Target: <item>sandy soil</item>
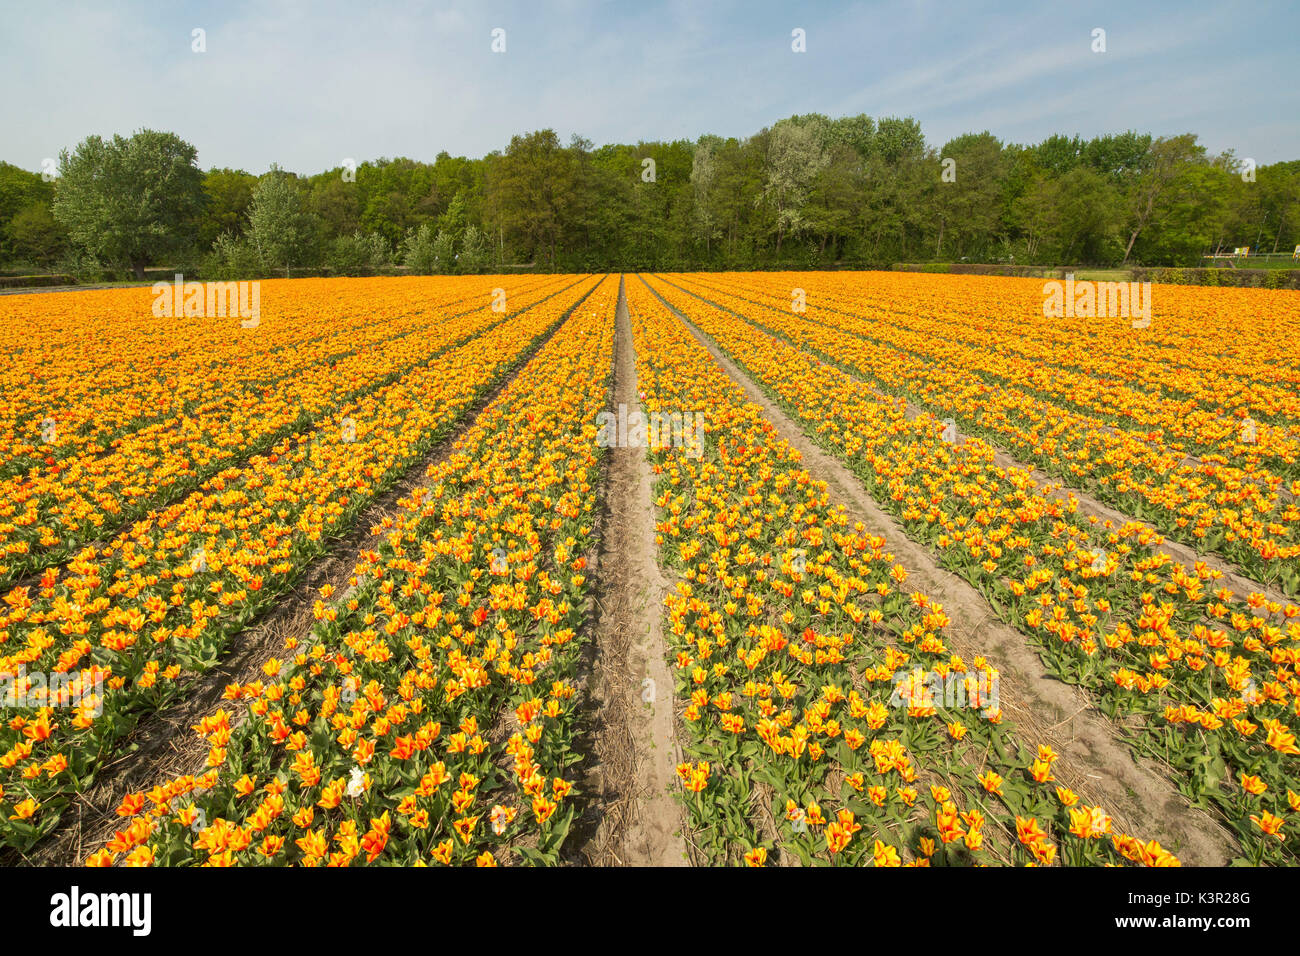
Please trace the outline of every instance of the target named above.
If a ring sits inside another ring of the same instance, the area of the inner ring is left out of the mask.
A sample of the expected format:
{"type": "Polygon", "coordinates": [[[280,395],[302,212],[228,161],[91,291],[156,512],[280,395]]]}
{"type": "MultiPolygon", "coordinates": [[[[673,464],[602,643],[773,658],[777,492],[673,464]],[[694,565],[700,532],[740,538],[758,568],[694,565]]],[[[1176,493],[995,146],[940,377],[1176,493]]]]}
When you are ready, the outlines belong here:
{"type": "MultiPolygon", "coordinates": [[[[599,562],[599,599],[592,693],[597,709],[592,777],[601,815],[600,827],[582,854],[589,863],[603,865],[681,866],[687,863],[682,806],[670,796],[680,752],[675,741],[674,684],[666,662],[662,629],[664,596],[667,586],[656,561],[651,469],[643,448],[612,448],[605,497],[606,519],[599,562]]],[[[640,407],[633,337],[625,298],[620,284],[615,345],[614,405],[626,404],[629,415],[640,407]]]]}

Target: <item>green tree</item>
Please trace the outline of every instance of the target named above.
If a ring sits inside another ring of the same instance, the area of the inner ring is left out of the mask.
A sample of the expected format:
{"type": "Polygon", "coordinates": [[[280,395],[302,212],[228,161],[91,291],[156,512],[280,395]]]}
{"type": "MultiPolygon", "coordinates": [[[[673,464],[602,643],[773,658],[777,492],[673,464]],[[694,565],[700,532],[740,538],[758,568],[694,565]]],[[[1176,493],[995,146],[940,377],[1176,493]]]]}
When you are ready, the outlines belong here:
{"type": "Polygon", "coordinates": [[[434,274],[437,258],[435,249],[436,239],[435,229],[432,223],[426,221],[419,228],[409,232],[403,245],[402,258],[404,264],[413,274],[434,274]]]}
{"type": "Polygon", "coordinates": [[[294,177],[273,165],[270,171],[260,179],[254,192],[249,213],[249,237],[263,262],[276,267],[283,265],[289,277],[292,265],[302,265],[313,252],[317,226],[315,218],[307,209],[294,177]]]}
{"type": "Polygon", "coordinates": [[[11,253],[15,258],[28,260],[41,265],[48,265],[57,259],[64,247],[65,233],[53,216],[48,205],[37,202],[19,211],[7,224],[5,231],[11,253]]]}
{"type": "MultiPolygon", "coordinates": [[[[1002,144],[987,132],[958,136],[936,152],[913,118],[802,114],[781,120],[747,137],[606,144],[598,147],[577,134],[563,144],[553,129],[515,135],[504,150],[473,159],[440,152],[432,162],[382,158],[361,162],[352,177],[339,167],[302,178],[277,170],[260,180],[240,170],[212,169],[200,177],[203,209],[192,232],[207,255],[203,274],[240,276],[328,263],[341,273],[374,271],[374,243],[387,243],[414,272],[475,272],[529,261],[546,270],[809,267],[958,257],[1077,264],[1189,262],[1226,246],[1289,251],[1300,239],[1300,161],[1261,166],[1256,181],[1244,182],[1230,153],[1208,160],[1192,135],[1159,140],[1133,130],[1086,139],[1056,134],[1035,145],[1002,144]],[[943,183],[941,158],[956,159],[956,182],[943,183]]],[[[125,175],[124,144],[83,143],[81,162],[111,171],[90,184],[113,197],[94,213],[106,228],[85,224],[65,240],[67,260],[96,275],[96,258],[122,263],[139,251],[121,237],[166,231],[171,240],[140,252],[144,262],[168,249],[185,256],[185,228],[141,227],[133,206],[159,207],[165,220],[187,205],[162,202],[157,170],[133,180],[125,175]]],[[[0,260],[48,261],[59,240],[39,207],[53,203],[57,187],[35,174],[0,162],[0,260]]],[[[77,182],[57,186],[68,202],[77,182]]]]}
{"type": "Polygon", "coordinates": [[[82,142],[73,153],[63,150],[60,157],[60,174],[53,206],[54,217],[67,231],[71,240],[103,261],[129,264],[137,279],[143,279],[145,266],[159,257],[183,251],[193,244],[203,204],[202,173],[197,165],[195,148],[172,134],[143,129],[128,139],[116,134],[110,141],[93,135],[82,142]]]}
{"type": "Polygon", "coordinates": [[[435,237],[433,245],[433,263],[434,271],[440,274],[450,274],[456,272],[456,242],[451,233],[444,229],[439,229],[435,237]]]}
{"type": "Polygon", "coordinates": [[[364,234],[358,231],[351,235],[339,236],[332,241],[325,261],[336,275],[351,276],[371,275],[388,265],[391,253],[387,240],[377,233],[364,234]]]}
{"type": "Polygon", "coordinates": [[[437,219],[437,225],[440,231],[447,233],[454,245],[459,243],[467,227],[467,217],[464,196],[458,192],[446,209],[437,219]]]}
{"type": "Polygon", "coordinates": [[[766,175],[761,197],[774,213],[776,230],[774,254],[779,258],[783,238],[788,234],[802,232],[808,223],[806,209],[813,182],[828,161],[821,144],[822,117],[803,121],[796,117],[775,124],[769,137],[766,161],[766,175]]]}
{"type": "Polygon", "coordinates": [[[54,195],[54,185],[44,181],[40,175],[5,162],[0,162],[0,261],[4,261],[15,254],[7,239],[9,227],[14,217],[36,205],[43,205],[49,209],[54,195]]]}
{"type": "MultiPolygon", "coordinates": [[[[1135,248],[1140,261],[1201,265],[1200,256],[1211,249],[1229,215],[1229,204],[1236,165],[1233,161],[1231,169],[1220,163],[1190,163],[1174,178],[1161,198],[1161,214],[1148,224],[1135,248]]],[[[1251,236],[1247,244],[1253,245],[1255,237],[1251,236]]]]}
{"type": "Polygon", "coordinates": [[[257,177],[244,171],[225,168],[208,170],[203,177],[204,208],[198,231],[198,242],[205,249],[209,248],[219,235],[229,232],[239,235],[244,230],[252,200],[253,191],[257,184],[257,177]]]}
{"type": "Polygon", "coordinates": [[[719,154],[726,144],[720,137],[709,135],[700,138],[694,151],[690,181],[693,194],[693,207],[692,228],[694,239],[704,241],[706,259],[711,255],[713,241],[722,236],[722,215],[717,187],[719,168],[719,154]]]}
{"type": "Polygon", "coordinates": [[[909,118],[884,117],[878,121],[863,172],[868,187],[859,199],[855,217],[858,223],[860,255],[870,261],[884,261],[912,258],[927,254],[922,242],[935,223],[931,207],[939,168],[927,151],[919,124],[909,118]]]}
{"type": "MultiPolygon", "coordinates": [[[[311,177],[301,184],[308,209],[314,214],[319,225],[321,242],[328,243],[339,237],[350,236],[359,230],[361,225],[361,213],[365,203],[365,185],[361,182],[346,180],[342,166],[311,177]]],[[[364,175],[366,169],[364,165],[357,170],[359,176],[364,175]]]]}
{"type": "Polygon", "coordinates": [[[955,255],[970,258],[986,257],[998,239],[1001,220],[1001,200],[1008,170],[1000,142],[987,131],[979,134],[965,134],[954,139],[944,146],[939,159],[956,164],[948,167],[956,177],[946,182],[942,165],[935,165],[933,186],[938,227],[935,251],[936,258],[943,256],[943,241],[946,233],[955,255]]]}
{"type": "Polygon", "coordinates": [[[1146,228],[1163,213],[1166,203],[1175,192],[1174,185],[1185,175],[1192,164],[1203,160],[1204,148],[1196,143],[1196,136],[1190,133],[1172,137],[1162,137],[1152,142],[1139,163],[1128,192],[1128,213],[1126,218],[1128,237],[1122,262],[1127,263],[1138,239],[1146,228]]]}
{"type": "Polygon", "coordinates": [[[239,236],[232,232],[226,232],[218,236],[211,246],[211,250],[201,263],[201,273],[205,279],[225,281],[246,279],[262,275],[267,267],[248,236],[239,236]]]}
{"type": "Polygon", "coordinates": [[[490,237],[476,225],[470,225],[466,229],[464,234],[459,263],[460,271],[466,273],[477,273],[487,268],[491,261],[492,250],[490,237]]]}
{"type": "Polygon", "coordinates": [[[529,256],[543,259],[552,270],[555,265],[570,176],[570,161],[554,130],[547,129],[512,137],[510,144],[498,161],[489,166],[488,193],[490,205],[506,234],[518,241],[529,256]]]}
{"type": "Polygon", "coordinates": [[[812,181],[805,211],[809,232],[818,238],[817,257],[821,258],[828,254],[835,258],[853,235],[855,222],[860,214],[859,205],[868,187],[865,175],[864,159],[857,149],[847,144],[834,144],[826,151],[824,164],[812,181]]]}
{"type": "Polygon", "coordinates": [[[17,212],[37,202],[51,203],[54,193],[54,184],[45,182],[41,175],[0,160],[0,223],[8,222],[17,212]]]}

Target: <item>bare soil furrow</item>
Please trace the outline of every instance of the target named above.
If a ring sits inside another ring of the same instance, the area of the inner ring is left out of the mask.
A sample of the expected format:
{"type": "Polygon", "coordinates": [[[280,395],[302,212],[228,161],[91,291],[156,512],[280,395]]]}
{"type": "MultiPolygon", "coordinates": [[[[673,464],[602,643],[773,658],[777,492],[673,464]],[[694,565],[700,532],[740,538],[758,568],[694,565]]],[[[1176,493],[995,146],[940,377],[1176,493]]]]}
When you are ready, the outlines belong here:
{"type": "MultiPolygon", "coordinates": [[[[676,744],[673,681],[666,662],[662,628],[664,594],[668,586],[656,561],[650,466],[643,448],[612,447],[605,496],[605,523],[598,567],[602,598],[597,622],[592,694],[597,703],[594,749],[597,760],[592,775],[601,809],[601,824],[583,852],[588,862],[598,865],[682,866],[687,860],[682,807],[669,795],[681,749],[676,744]]],[[[633,334],[621,283],[615,342],[614,404],[626,406],[629,415],[640,408],[633,334]]]]}

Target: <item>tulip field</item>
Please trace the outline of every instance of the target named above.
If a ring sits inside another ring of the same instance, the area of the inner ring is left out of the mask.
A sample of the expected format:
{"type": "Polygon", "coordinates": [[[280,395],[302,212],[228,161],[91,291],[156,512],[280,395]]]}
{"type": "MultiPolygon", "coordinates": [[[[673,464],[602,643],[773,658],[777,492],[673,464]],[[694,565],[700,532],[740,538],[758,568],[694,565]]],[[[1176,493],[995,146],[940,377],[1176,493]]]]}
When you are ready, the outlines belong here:
{"type": "Polygon", "coordinates": [[[1298,865],[1300,851],[1300,292],[1155,285],[1150,320],[1045,314],[1042,280],[910,273],[798,272],[263,280],[258,318],[157,315],[148,287],[0,296],[0,741],[0,862],[22,865],[630,865],[668,858],[687,866],[1298,865]],[[606,609],[621,601],[654,662],[603,667],[618,639],[606,609]],[[645,527],[643,544],[622,536],[628,522],[645,527]],[[654,822],[654,846],[628,835],[654,822]],[[629,740],[616,767],[608,740],[629,740]]]}

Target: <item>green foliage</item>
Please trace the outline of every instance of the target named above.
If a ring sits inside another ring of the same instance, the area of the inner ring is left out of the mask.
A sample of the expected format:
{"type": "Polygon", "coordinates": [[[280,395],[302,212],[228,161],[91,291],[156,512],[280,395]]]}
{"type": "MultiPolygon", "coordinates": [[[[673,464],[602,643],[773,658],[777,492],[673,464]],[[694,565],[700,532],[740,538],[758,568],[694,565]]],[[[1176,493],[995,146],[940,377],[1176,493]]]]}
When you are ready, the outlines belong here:
{"type": "Polygon", "coordinates": [[[437,270],[436,238],[433,224],[427,222],[409,234],[403,246],[402,257],[403,264],[414,274],[434,274],[437,270]]]}
{"type": "Polygon", "coordinates": [[[449,274],[455,271],[456,265],[456,257],[455,242],[453,237],[446,229],[440,229],[434,239],[432,249],[432,263],[433,271],[442,274],[449,274]]]}
{"type": "Polygon", "coordinates": [[[390,263],[391,251],[387,240],[378,233],[364,234],[358,231],[351,235],[341,236],[334,240],[326,258],[326,263],[335,275],[349,276],[372,275],[390,263]]]}
{"type": "Polygon", "coordinates": [[[317,218],[307,209],[295,177],[275,167],[260,179],[253,193],[249,214],[248,234],[260,260],[268,265],[284,268],[287,277],[294,265],[307,265],[314,261],[317,229],[317,218]]]}
{"type": "Polygon", "coordinates": [[[568,187],[573,176],[576,157],[564,149],[554,130],[544,130],[521,136],[513,136],[503,156],[489,158],[486,201],[494,217],[519,243],[540,267],[554,272],[558,264],[557,253],[562,251],[561,238],[570,217],[574,194],[568,187]]]}
{"type": "Polygon", "coordinates": [[[486,271],[492,262],[492,252],[490,236],[476,226],[471,225],[466,228],[462,244],[459,261],[459,271],[466,273],[476,273],[486,271]]]}
{"type": "Polygon", "coordinates": [[[54,196],[54,187],[52,183],[45,182],[39,174],[27,171],[9,163],[0,161],[0,220],[7,221],[20,210],[38,202],[49,203],[54,196]]]}
{"type": "Polygon", "coordinates": [[[107,281],[112,278],[111,273],[91,255],[83,250],[72,249],[57,264],[55,271],[73,276],[78,284],[90,284],[107,281]]]}
{"type": "Polygon", "coordinates": [[[13,247],[12,224],[15,217],[37,206],[44,206],[48,211],[54,195],[53,183],[46,183],[41,176],[5,162],[0,162],[0,262],[14,260],[28,261],[27,254],[13,247]]]}
{"type": "Polygon", "coordinates": [[[172,133],[141,130],[128,139],[116,134],[110,142],[93,135],[82,142],[73,153],[61,152],[59,178],[53,204],[53,216],[67,231],[73,242],[100,260],[132,267],[137,278],[143,278],[144,266],[192,245],[203,203],[202,174],[197,165],[195,148],[172,133]]]}
{"type": "Polygon", "coordinates": [[[247,236],[238,236],[231,232],[221,233],[214,242],[210,253],[201,263],[199,272],[206,281],[224,281],[252,279],[266,275],[268,270],[252,241],[247,236]]]}
{"type": "Polygon", "coordinates": [[[14,215],[5,228],[5,237],[11,255],[16,259],[29,261],[46,267],[55,261],[65,245],[66,235],[53,216],[48,204],[37,202],[24,208],[14,215]]]}
{"type": "Polygon", "coordinates": [[[1230,153],[1210,157],[1191,134],[1158,138],[1132,131],[1092,138],[1052,136],[1035,145],[1005,144],[987,132],[965,134],[932,149],[914,118],[807,114],[783,119],[749,137],[601,145],[545,129],[514,136],[504,150],[476,160],[440,152],[432,163],[384,158],[301,177],[274,168],[260,178],[239,169],[196,170],[192,149],[169,134],[141,132],[130,140],[89,138],[77,150],[57,187],[36,174],[0,162],[0,261],[48,265],[73,247],[110,268],[176,265],[203,255],[204,272],[250,275],[326,266],[345,275],[373,272],[393,253],[416,273],[478,272],[529,265],[538,270],[885,267],[896,261],[1106,267],[1201,266],[1206,255],[1248,244],[1257,252],[1288,252],[1300,239],[1300,161],[1260,166],[1253,181],[1242,180],[1240,161],[1230,153]],[[955,162],[956,179],[944,182],[945,158],[955,162]]]}
{"type": "Polygon", "coordinates": [[[203,187],[205,206],[199,229],[199,245],[206,250],[224,233],[242,234],[247,225],[249,210],[258,178],[243,171],[224,169],[213,169],[204,174],[203,187]]]}

